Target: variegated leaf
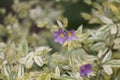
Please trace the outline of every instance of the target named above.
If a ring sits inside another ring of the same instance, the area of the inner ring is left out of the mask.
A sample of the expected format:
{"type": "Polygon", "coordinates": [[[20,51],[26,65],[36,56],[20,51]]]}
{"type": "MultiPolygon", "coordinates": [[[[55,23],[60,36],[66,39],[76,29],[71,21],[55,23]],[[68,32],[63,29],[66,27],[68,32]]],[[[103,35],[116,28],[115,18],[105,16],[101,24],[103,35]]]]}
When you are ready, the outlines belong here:
{"type": "Polygon", "coordinates": [[[34,56],[34,60],[37,65],[41,67],[42,65],[43,67],[43,61],[41,57],[42,56],[34,56]]]}

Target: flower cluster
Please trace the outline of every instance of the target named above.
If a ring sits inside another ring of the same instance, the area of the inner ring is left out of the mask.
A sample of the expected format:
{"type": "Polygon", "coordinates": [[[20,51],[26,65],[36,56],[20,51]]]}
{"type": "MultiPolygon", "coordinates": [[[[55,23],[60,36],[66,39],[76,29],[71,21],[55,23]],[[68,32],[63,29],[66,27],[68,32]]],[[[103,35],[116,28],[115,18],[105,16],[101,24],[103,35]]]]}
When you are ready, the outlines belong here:
{"type": "Polygon", "coordinates": [[[75,30],[72,30],[64,32],[60,27],[57,32],[56,30],[54,33],[55,38],[54,41],[59,43],[62,44],[66,41],[69,42],[73,40],[76,40],[77,39],[75,34],[75,30]]]}

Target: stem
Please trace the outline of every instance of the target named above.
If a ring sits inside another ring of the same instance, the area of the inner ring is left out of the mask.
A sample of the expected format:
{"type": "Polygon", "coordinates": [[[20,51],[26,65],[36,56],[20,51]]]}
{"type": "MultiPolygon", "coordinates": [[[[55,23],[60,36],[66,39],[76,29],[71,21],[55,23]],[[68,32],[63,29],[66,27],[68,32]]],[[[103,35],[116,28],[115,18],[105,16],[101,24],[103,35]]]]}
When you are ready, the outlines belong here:
{"type": "Polygon", "coordinates": [[[96,74],[95,80],[99,80],[100,71],[101,67],[101,62],[99,65],[97,61],[97,66],[98,66],[96,74]]]}
{"type": "Polygon", "coordinates": [[[95,80],[98,80],[99,76],[99,72],[100,70],[98,68],[95,80]]]}
{"type": "Polygon", "coordinates": [[[88,50],[84,47],[82,45],[82,49],[87,53],[90,54],[88,50]]]}

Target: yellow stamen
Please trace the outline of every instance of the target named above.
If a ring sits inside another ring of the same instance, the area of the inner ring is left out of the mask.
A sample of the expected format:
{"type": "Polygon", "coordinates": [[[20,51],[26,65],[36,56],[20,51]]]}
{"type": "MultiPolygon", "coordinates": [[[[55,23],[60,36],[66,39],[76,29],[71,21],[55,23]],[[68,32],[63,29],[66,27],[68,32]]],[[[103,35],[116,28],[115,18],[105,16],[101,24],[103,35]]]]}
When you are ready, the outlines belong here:
{"type": "Polygon", "coordinates": [[[72,33],[70,32],[68,32],[68,37],[72,37],[72,33]]]}
{"type": "Polygon", "coordinates": [[[63,38],[64,37],[64,33],[61,33],[60,36],[61,37],[63,38]]]}

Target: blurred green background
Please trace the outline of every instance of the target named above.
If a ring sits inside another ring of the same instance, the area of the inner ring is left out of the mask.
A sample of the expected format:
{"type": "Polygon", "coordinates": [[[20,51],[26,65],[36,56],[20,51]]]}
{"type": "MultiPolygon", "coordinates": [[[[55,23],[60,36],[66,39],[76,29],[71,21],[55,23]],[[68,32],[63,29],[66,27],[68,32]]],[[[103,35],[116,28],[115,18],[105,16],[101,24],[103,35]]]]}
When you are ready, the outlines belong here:
{"type": "MultiPolygon", "coordinates": [[[[88,4],[85,3],[84,0],[62,0],[57,2],[57,0],[53,0],[54,4],[54,5],[59,4],[62,6],[63,12],[63,16],[68,18],[68,23],[69,21],[68,27],[69,25],[68,29],[77,29],[77,27],[81,25],[81,24],[85,26],[86,27],[90,27],[91,29],[91,26],[96,26],[96,24],[92,25],[94,24],[89,25],[91,24],[88,24],[88,20],[86,20],[81,17],[81,13],[84,12],[91,13],[92,6],[88,4]]],[[[13,0],[0,0],[0,8],[6,8],[6,15],[10,12],[14,14],[14,12],[12,8],[11,7],[12,3],[13,5],[13,0]]],[[[3,19],[3,15],[0,15],[1,20],[0,18],[0,23],[2,23],[3,19]]],[[[20,0],[21,1],[26,1],[27,2],[28,1],[29,3],[29,0],[20,0]]],[[[45,1],[46,3],[50,0],[42,0],[45,1]]],[[[95,1],[97,0],[93,0],[91,1],[95,1]]],[[[38,30],[36,29],[35,29],[33,30],[38,30]]],[[[30,0],[31,1],[33,0],[30,0]]]]}

